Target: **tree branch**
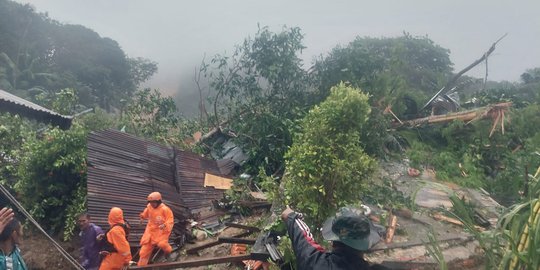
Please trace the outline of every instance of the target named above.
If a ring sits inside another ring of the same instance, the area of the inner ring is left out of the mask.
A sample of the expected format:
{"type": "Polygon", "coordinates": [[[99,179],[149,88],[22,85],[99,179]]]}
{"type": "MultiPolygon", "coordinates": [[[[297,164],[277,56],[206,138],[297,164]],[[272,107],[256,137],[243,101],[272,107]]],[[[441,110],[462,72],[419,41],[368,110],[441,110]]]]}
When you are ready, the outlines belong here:
{"type": "Polygon", "coordinates": [[[472,63],[456,74],[448,81],[446,85],[442,88],[423,106],[421,110],[423,110],[427,107],[440,95],[445,93],[453,87],[461,76],[483,61],[494,51],[497,44],[499,42],[505,37],[508,35],[506,34],[505,34],[495,42],[491,46],[488,51],[483,54],[482,57],[472,63]]]}

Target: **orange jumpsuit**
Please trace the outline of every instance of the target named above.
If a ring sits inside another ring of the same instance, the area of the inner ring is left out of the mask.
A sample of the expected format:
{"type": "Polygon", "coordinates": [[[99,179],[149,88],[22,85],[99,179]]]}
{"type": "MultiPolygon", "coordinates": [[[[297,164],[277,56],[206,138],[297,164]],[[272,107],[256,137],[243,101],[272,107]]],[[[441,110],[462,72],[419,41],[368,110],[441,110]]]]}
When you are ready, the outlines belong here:
{"type": "Polygon", "coordinates": [[[153,208],[149,202],[145,210],[140,215],[140,219],[149,219],[144,233],[140,241],[141,247],[139,255],[140,257],[137,266],[143,266],[147,265],[154,247],[157,246],[167,254],[172,253],[172,247],[169,245],[168,240],[174,224],[174,217],[170,208],[163,203],[161,203],[157,208],[153,208]]]}
{"type": "Polygon", "coordinates": [[[125,232],[122,226],[112,226],[118,224],[124,224],[123,213],[122,209],[115,207],[113,207],[110,211],[108,219],[109,225],[112,227],[106,235],[107,241],[113,245],[117,252],[111,253],[104,258],[100,266],[99,270],[120,270],[129,263],[132,258],[129,243],[126,238],[125,232]]]}

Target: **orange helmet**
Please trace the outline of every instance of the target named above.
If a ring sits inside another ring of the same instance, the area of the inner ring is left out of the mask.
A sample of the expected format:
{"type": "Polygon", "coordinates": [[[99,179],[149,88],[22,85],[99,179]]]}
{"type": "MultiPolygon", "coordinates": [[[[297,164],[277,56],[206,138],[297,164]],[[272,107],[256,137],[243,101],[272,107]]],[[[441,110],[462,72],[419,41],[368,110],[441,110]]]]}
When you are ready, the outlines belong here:
{"type": "Polygon", "coordinates": [[[148,201],[161,201],[162,199],[162,197],[160,193],[158,192],[153,192],[149,194],[147,198],[148,201]]]}

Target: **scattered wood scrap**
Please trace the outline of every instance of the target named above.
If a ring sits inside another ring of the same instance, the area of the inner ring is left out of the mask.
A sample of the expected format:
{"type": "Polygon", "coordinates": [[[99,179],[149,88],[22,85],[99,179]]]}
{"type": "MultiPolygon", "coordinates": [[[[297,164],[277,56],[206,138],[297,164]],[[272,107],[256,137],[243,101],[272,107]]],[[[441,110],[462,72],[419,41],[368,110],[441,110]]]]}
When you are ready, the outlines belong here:
{"type": "Polygon", "coordinates": [[[448,217],[443,215],[439,213],[435,213],[434,215],[433,213],[433,218],[436,220],[440,221],[444,221],[455,225],[463,226],[463,224],[460,220],[453,218],[448,217]]]}
{"type": "Polygon", "coordinates": [[[179,262],[158,263],[145,266],[131,266],[127,269],[135,269],[139,270],[146,269],[150,270],[151,269],[159,269],[161,270],[170,269],[187,268],[192,267],[205,266],[215,264],[219,264],[235,262],[240,262],[252,259],[251,258],[251,255],[244,255],[232,256],[227,256],[202,259],[198,260],[191,260],[179,262]]]}
{"type": "MultiPolygon", "coordinates": [[[[457,219],[445,216],[439,213],[434,213],[432,216],[435,220],[448,222],[449,223],[460,226],[464,226],[463,222],[457,219]]],[[[479,231],[485,231],[485,228],[475,225],[473,227],[479,231]]]]}
{"type": "MultiPolygon", "coordinates": [[[[228,238],[218,238],[217,240],[206,243],[186,250],[187,255],[188,254],[196,254],[198,251],[211,247],[225,243],[232,242],[228,240],[244,237],[250,235],[254,233],[260,232],[260,229],[255,227],[234,223],[226,223],[227,228],[228,227],[233,227],[243,229],[247,231],[245,232],[240,233],[228,238]]],[[[250,241],[249,239],[245,241],[250,241]]]]}
{"type": "Polygon", "coordinates": [[[391,214],[388,221],[388,227],[387,229],[385,243],[391,243],[394,236],[397,224],[397,216],[396,216],[393,214],[391,214]]]}
{"type": "Polygon", "coordinates": [[[500,124],[503,134],[504,132],[504,121],[506,121],[504,115],[512,105],[511,101],[506,103],[501,103],[466,111],[450,113],[443,115],[436,115],[405,121],[401,123],[396,123],[396,127],[415,127],[432,124],[447,123],[456,120],[466,122],[466,124],[482,119],[494,119],[494,124],[489,135],[491,136],[498,125],[500,124]]]}

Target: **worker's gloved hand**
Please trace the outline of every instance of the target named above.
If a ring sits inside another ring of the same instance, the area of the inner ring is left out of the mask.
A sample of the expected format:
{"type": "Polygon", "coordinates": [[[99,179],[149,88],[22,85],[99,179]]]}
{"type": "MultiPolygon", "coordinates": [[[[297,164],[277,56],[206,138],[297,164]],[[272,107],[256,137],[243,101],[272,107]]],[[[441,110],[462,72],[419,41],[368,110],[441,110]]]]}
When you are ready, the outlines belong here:
{"type": "Polygon", "coordinates": [[[104,237],[106,235],[102,234],[100,234],[96,236],[96,240],[99,241],[101,241],[104,237]]]}
{"type": "Polygon", "coordinates": [[[292,210],[287,204],[287,208],[282,212],[281,217],[283,221],[287,221],[286,220],[289,214],[294,212],[294,210],[292,210]]]}
{"type": "Polygon", "coordinates": [[[106,251],[100,251],[99,254],[104,257],[110,255],[110,252],[106,251]]]}

